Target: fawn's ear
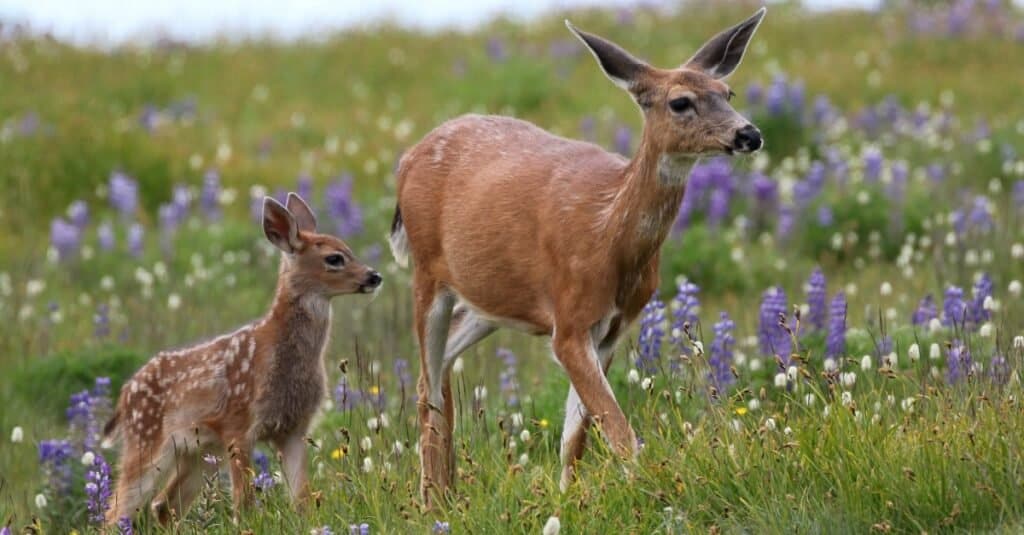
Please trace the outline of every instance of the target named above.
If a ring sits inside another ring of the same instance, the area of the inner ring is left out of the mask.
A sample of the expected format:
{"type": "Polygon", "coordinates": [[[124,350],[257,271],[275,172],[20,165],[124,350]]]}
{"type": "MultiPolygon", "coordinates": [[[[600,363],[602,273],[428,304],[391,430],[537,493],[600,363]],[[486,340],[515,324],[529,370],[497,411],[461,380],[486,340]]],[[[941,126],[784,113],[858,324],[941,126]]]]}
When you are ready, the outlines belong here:
{"type": "Polygon", "coordinates": [[[734,71],[741,61],[747,46],[766,13],[766,8],[762,7],[752,16],[746,20],[718,34],[705,43],[692,58],[687,61],[683,66],[701,71],[717,79],[725,78],[734,71]]]}
{"type": "Polygon", "coordinates": [[[636,58],[616,44],[596,35],[579,30],[566,19],[565,23],[568,29],[574,33],[594,56],[605,74],[614,84],[634,94],[642,76],[650,67],[642,61],[636,58]]]}
{"type": "Polygon", "coordinates": [[[288,194],[286,204],[287,209],[294,217],[300,231],[311,232],[315,232],[317,224],[315,216],[306,202],[297,194],[292,192],[288,194]]]}
{"type": "Polygon", "coordinates": [[[265,235],[270,242],[285,253],[294,254],[301,248],[301,242],[298,236],[298,225],[292,214],[276,200],[270,197],[265,197],[263,207],[263,227],[265,235]]]}

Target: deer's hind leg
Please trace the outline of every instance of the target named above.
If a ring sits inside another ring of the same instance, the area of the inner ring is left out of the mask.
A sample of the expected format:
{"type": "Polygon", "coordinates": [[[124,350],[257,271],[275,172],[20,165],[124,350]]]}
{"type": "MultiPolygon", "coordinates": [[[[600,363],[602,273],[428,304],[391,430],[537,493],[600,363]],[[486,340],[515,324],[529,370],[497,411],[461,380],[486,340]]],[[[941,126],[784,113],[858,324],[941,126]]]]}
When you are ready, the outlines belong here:
{"type": "Polygon", "coordinates": [[[174,458],[174,450],[168,441],[157,447],[149,446],[155,442],[143,441],[134,437],[126,440],[116,487],[106,517],[106,524],[114,525],[122,518],[132,518],[153,495],[159,483],[164,480],[173,468],[174,458]]]}
{"type": "Polygon", "coordinates": [[[164,488],[152,502],[151,509],[157,520],[164,525],[184,517],[192,503],[201,491],[207,477],[215,475],[219,466],[204,461],[203,454],[208,451],[210,438],[196,431],[193,438],[180,441],[171,441],[174,448],[174,473],[164,488]]]}
{"type": "Polygon", "coordinates": [[[425,503],[430,506],[435,494],[442,494],[450,487],[454,467],[452,462],[453,450],[452,439],[454,411],[450,383],[448,379],[450,368],[444,365],[446,348],[452,312],[456,300],[455,295],[421,272],[416,272],[414,279],[414,313],[416,334],[420,344],[421,364],[418,385],[418,410],[420,426],[421,480],[420,491],[425,503]]]}

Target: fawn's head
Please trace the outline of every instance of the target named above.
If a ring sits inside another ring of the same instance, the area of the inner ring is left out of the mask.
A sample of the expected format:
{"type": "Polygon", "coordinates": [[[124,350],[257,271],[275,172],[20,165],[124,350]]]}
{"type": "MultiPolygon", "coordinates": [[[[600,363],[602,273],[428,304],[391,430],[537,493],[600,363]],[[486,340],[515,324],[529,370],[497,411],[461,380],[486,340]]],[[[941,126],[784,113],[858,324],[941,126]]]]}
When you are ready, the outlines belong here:
{"type": "Polygon", "coordinates": [[[763,144],[759,130],[733,108],[729,102],[734,93],[723,81],[739,64],[750,40],[765,14],[762,8],[752,17],[718,34],[705,43],[693,57],[676,69],[662,69],[651,66],[633,56],[617,45],[598,36],[578,30],[567,21],[567,25],[595,56],[604,72],[616,85],[628,91],[639,105],[645,118],[644,141],[660,152],[673,155],[690,156],[726,153],[749,153],[760,149],[763,144]]]}
{"type": "Polygon", "coordinates": [[[295,193],[288,193],[287,208],[271,197],[264,198],[263,213],[263,229],[268,240],[285,254],[280,276],[286,279],[292,289],[303,294],[310,293],[330,297],[346,294],[374,292],[383,282],[379,273],[356,259],[351,250],[341,239],[331,235],[316,233],[317,221],[308,205],[295,193]]]}

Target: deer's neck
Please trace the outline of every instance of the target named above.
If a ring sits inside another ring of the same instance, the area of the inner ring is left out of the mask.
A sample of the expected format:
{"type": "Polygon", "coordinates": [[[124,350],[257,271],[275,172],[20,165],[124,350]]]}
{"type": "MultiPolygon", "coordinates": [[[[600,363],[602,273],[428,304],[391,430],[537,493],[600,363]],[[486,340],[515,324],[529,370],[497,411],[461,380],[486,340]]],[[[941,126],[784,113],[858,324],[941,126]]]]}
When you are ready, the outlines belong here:
{"type": "Polygon", "coordinates": [[[670,155],[653,148],[645,141],[624,170],[620,187],[611,201],[607,228],[609,233],[610,243],[614,245],[626,269],[636,269],[650,261],[657,252],[674,224],[684,194],[686,180],[697,159],[687,156],[670,155]]]}

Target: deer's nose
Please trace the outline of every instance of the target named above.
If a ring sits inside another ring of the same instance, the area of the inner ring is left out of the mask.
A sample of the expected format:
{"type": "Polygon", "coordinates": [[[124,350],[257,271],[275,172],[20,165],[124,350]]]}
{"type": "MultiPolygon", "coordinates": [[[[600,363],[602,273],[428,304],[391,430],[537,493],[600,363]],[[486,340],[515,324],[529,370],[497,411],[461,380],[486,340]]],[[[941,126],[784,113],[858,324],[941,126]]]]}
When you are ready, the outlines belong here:
{"type": "Polygon", "coordinates": [[[754,125],[749,124],[737,130],[733,143],[733,148],[739,152],[753,152],[758,150],[762,147],[763,143],[760,131],[754,125]]]}
{"type": "Polygon", "coordinates": [[[368,276],[366,280],[365,285],[371,288],[375,288],[380,285],[382,281],[382,277],[379,273],[375,271],[371,271],[368,276]]]}

